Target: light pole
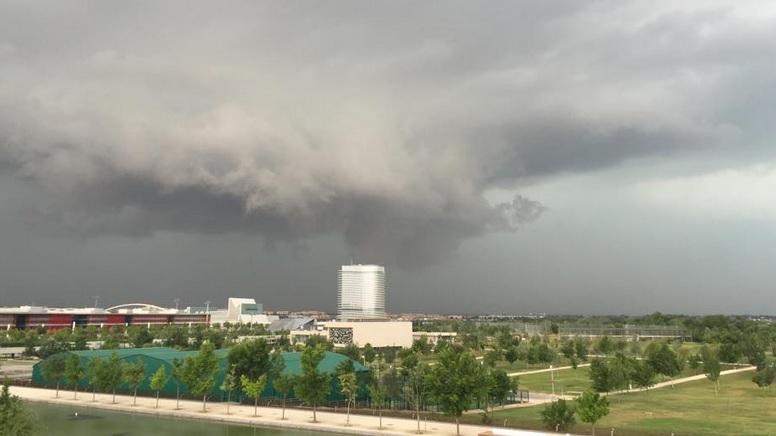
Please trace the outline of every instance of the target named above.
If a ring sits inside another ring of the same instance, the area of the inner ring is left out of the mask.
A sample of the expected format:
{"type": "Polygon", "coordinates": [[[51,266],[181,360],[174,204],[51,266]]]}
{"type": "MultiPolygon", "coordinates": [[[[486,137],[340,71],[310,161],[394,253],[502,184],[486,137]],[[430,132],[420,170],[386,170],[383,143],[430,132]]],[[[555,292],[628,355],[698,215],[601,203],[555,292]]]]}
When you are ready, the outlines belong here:
{"type": "Polygon", "coordinates": [[[552,392],[553,397],[555,397],[555,387],[554,374],[553,365],[550,365],[551,378],[552,392]]]}

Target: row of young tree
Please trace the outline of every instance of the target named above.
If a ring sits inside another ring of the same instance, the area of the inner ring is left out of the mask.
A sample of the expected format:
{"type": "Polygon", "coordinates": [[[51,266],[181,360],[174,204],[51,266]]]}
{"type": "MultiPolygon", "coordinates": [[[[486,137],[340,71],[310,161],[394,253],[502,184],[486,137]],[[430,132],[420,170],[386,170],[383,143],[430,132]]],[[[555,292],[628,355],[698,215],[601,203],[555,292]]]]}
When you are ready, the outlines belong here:
{"type": "MultiPolygon", "coordinates": [[[[437,359],[434,365],[423,364],[417,354],[413,353],[404,357],[401,366],[387,365],[379,354],[370,366],[372,370],[366,380],[358,380],[352,360],[348,359],[333,373],[324,372],[319,367],[326,354],[326,346],[321,344],[305,347],[301,353],[301,374],[292,376],[286,373],[284,359],[263,339],[255,339],[232,346],[227,355],[227,374],[220,388],[230,402],[234,393],[253,399],[255,415],[260,397],[268,382],[283,399],[283,419],[285,414],[286,399],[291,392],[302,402],[312,407],[314,422],[317,408],[325,401],[332,388],[332,379],[336,377],[341,394],[346,398],[348,416],[360,387],[360,381],[365,381],[371,404],[378,410],[381,418],[383,407],[390,401],[415,410],[420,431],[420,412],[431,404],[436,411],[454,418],[457,423],[464,412],[475,406],[484,405],[486,420],[490,417],[496,404],[505,404],[509,396],[517,390],[517,380],[509,377],[505,371],[480,361],[472,354],[459,345],[446,344],[437,350],[437,359]]],[[[57,384],[57,397],[59,393],[59,381],[63,379],[73,388],[73,396],[77,399],[79,383],[86,381],[92,388],[94,396],[98,392],[112,393],[114,403],[116,390],[124,385],[132,391],[135,405],[138,388],[148,376],[142,360],[123,362],[115,352],[108,358],[92,358],[85,366],[76,353],[61,353],[50,357],[42,362],[42,374],[46,380],[57,384]]],[[[207,410],[208,393],[215,387],[218,361],[213,344],[206,342],[196,355],[174,360],[171,375],[161,366],[150,378],[150,387],[157,393],[157,408],[160,390],[172,379],[178,388],[175,398],[180,399],[180,389],[185,386],[192,394],[202,397],[203,411],[207,410]]]]}

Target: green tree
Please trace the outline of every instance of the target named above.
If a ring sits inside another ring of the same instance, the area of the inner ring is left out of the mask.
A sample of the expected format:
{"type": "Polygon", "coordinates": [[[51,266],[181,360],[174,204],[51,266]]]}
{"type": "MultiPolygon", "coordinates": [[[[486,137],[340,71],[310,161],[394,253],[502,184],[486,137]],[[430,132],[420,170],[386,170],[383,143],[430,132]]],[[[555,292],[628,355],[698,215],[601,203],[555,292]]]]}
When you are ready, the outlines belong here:
{"type": "Polygon", "coordinates": [[[56,382],[56,397],[59,398],[59,393],[60,383],[65,374],[66,362],[67,353],[60,353],[49,357],[41,362],[41,374],[47,382],[56,382]]]}
{"type": "Polygon", "coordinates": [[[656,384],[656,375],[653,366],[642,361],[638,361],[632,366],[631,378],[636,386],[646,390],[648,395],[649,388],[656,384]]]}
{"type": "Polygon", "coordinates": [[[586,389],[581,396],[575,400],[576,405],[575,410],[581,421],[591,424],[593,436],[595,435],[595,423],[609,413],[609,403],[607,397],[602,397],[597,393],[586,389]]]}
{"type": "Polygon", "coordinates": [[[281,420],[285,420],[285,412],[286,400],[288,395],[293,388],[295,381],[294,377],[284,374],[280,374],[274,381],[273,385],[275,390],[282,395],[283,400],[282,405],[282,411],[281,420]]]}
{"type": "Polygon", "coordinates": [[[227,358],[229,365],[234,371],[236,384],[235,389],[239,391],[243,390],[241,384],[242,376],[245,375],[248,380],[256,380],[262,375],[268,372],[270,368],[270,354],[271,348],[263,337],[252,340],[245,341],[232,347],[227,354],[227,358]]]}
{"type": "Polygon", "coordinates": [[[447,345],[437,355],[437,364],[430,369],[428,379],[429,394],[436,400],[439,410],[443,413],[454,418],[456,422],[456,434],[460,434],[460,418],[475,400],[481,399],[486,394],[487,382],[482,366],[469,352],[465,352],[459,345],[447,345]]]}
{"type": "Polygon", "coordinates": [[[499,360],[501,360],[502,356],[500,352],[493,350],[489,350],[491,351],[486,352],[483,358],[483,363],[487,366],[491,368],[495,367],[499,360]]]}
{"type": "Polygon", "coordinates": [[[776,369],[772,366],[767,366],[759,370],[758,369],[752,379],[753,382],[757,384],[761,388],[766,388],[766,387],[770,390],[771,386],[773,383],[776,376],[776,369]]]}
{"type": "Polygon", "coordinates": [[[562,431],[569,431],[575,424],[574,409],[572,404],[563,399],[559,399],[549,404],[547,404],[541,412],[542,421],[548,428],[557,432],[562,431]]]}
{"type": "Polygon", "coordinates": [[[220,391],[227,393],[227,408],[226,413],[228,416],[230,407],[231,399],[231,395],[237,385],[235,371],[234,367],[230,366],[220,387],[220,391]]]}
{"type": "Polygon", "coordinates": [[[332,351],[334,348],[334,344],[325,337],[324,335],[314,334],[309,337],[305,343],[306,348],[315,348],[319,346],[319,345],[323,347],[325,351],[332,351]]]}
{"type": "Polygon", "coordinates": [[[324,359],[326,350],[325,345],[319,344],[314,347],[305,347],[301,354],[301,364],[302,374],[297,380],[295,392],[300,399],[305,403],[313,407],[313,422],[317,422],[316,411],[317,404],[323,401],[329,393],[331,388],[330,383],[331,375],[318,369],[320,362],[324,359]]]}
{"type": "Polygon", "coordinates": [[[719,380],[721,373],[721,367],[718,350],[707,345],[702,345],[700,352],[704,373],[709,380],[713,382],[715,390],[715,395],[718,395],[719,385],[719,380]]]}
{"type": "Polygon", "coordinates": [[[627,358],[624,354],[617,352],[614,358],[608,362],[609,370],[609,375],[610,385],[612,389],[626,390],[630,388],[631,382],[631,378],[633,371],[633,367],[636,363],[635,359],[627,358]]]}
{"type": "Polygon", "coordinates": [[[188,342],[189,338],[187,328],[180,326],[171,326],[166,330],[163,341],[164,346],[181,350],[185,350],[189,346],[188,342]]]}
{"type": "MultiPolygon", "coordinates": [[[[418,434],[422,433],[420,426],[420,410],[425,398],[424,398],[429,386],[428,380],[429,372],[429,366],[420,362],[412,368],[408,373],[406,377],[406,383],[400,386],[400,391],[396,394],[396,398],[403,389],[404,397],[415,412],[416,421],[418,434]]],[[[393,371],[386,373],[385,382],[393,375],[393,371]]],[[[389,388],[386,392],[390,393],[389,388]]],[[[384,383],[387,389],[387,383],[384,383]]]]}
{"type": "Polygon", "coordinates": [[[71,353],[68,357],[66,361],[65,370],[65,378],[67,382],[72,384],[74,388],[74,399],[77,399],[77,393],[78,383],[84,378],[85,372],[81,364],[80,356],[71,353]]]}
{"type": "Polygon", "coordinates": [[[414,353],[427,354],[431,353],[431,344],[429,343],[426,335],[422,335],[421,337],[413,341],[411,348],[414,353]]]}
{"type": "Polygon", "coordinates": [[[267,374],[263,374],[254,380],[249,379],[248,376],[244,375],[241,376],[241,384],[243,392],[249,397],[254,399],[254,417],[257,416],[258,401],[263,390],[266,384],[267,378],[267,374]]]}
{"type": "Polygon", "coordinates": [[[382,429],[382,411],[386,398],[387,391],[382,379],[379,374],[375,377],[374,377],[371,383],[367,385],[368,392],[373,406],[378,409],[379,423],[379,429],[382,429]]]}
{"type": "Polygon", "coordinates": [[[186,357],[183,363],[182,372],[183,381],[194,395],[201,395],[203,399],[203,412],[206,412],[207,394],[215,385],[215,375],[218,368],[218,359],[214,352],[215,350],[213,344],[207,342],[202,344],[198,355],[186,357]]]}
{"type": "Polygon", "coordinates": [[[184,361],[177,358],[173,358],[172,365],[172,378],[176,384],[176,410],[180,409],[179,403],[180,401],[180,386],[184,381],[184,371],[183,367],[184,361]]]}
{"type": "Polygon", "coordinates": [[[518,347],[514,345],[510,345],[504,352],[504,356],[505,360],[511,364],[518,360],[519,355],[518,351],[518,347]]]}
{"type": "Polygon", "coordinates": [[[100,385],[101,381],[101,373],[103,366],[103,359],[101,358],[95,357],[90,359],[87,365],[86,376],[90,383],[92,387],[93,397],[91,402],[96,402],[96,393],[98,390],[102,390],[100,385]]]}
{"type": "Polygon", "coordinates": [[[138,359],[135,363],[125,363],[121,366],[123,371],[122,380],[133,390],[133,406],[136,406],[137,389],[142,384],[146,377],[146,368],[142,360],[138,359]]]}
{"type": "Polygon", "coordinates": [[[338,375],[338,379],[341,393],[346,397],[347,403],[346,426],[349,426],[349,415],[351,403],[354,403],[356,394],[358,389],[358,381],[355,372],[346,372],[338,375]]]}
{"type": "Polygon", "coordinates": [[[122,384],[123,380],[122,372],[123,366],[118,354],[114,351],[111,355],[110,358],[102,362],[102,367],[98,373],[99,379],[98,383],[101,387],[103,389],[112,391],[112,403],[116,403],[115,397],[117,388],[122,384]]]}
{"type": "Polygon", "coordinates": [[[582,361],[587,361],[589,347],[590,345],[589,340],[585,338],[578,338],[580,337],[574,339],[575,355],[582,361]]]}
{"type": "Polygon", "coordinates": [[[141,326],[134,326],[129,328],[128,335],[128,342],[135,348],[141,348],[145,346],[153,343],[154,337],[148,328],[141,326]]]}
{"type": "Polygon", "coordinates": [[[118,349],[121,343],[120,338],[116,332],[111,331],[110,333],[106,334],[102,344],[100,348],[105,350],[114,349],[118,349]]]}
{"type": "Polygon", "coordinates": [[[88,334],[84,328],[79,328],[74,332],[73,339],[73,349],[78,351],[83,350],[88,350],[88,334]]]}
{"type": "Polygon", "coordinates": [[[680,371],[677,354],[672,350],[667,342],[652,342],[647,347],[644,354],[647,362],[653,368],[655,373],[670,377],[677,375],[680,371]]]}
{"type": "Polygon", "coordinates": [[[569,359],[573,358],[575,353],[574,342],[569,338],[563,338],[561,341],[560,350],[563,356],[569,359]]]}
{"type": "Polygon", "coordinates": [[[156,408],[158,408],[159,402],[159,398],[160,390],[167,384],[168,378],[165,367],[161,365],[158,370],[154,373],[150,380],[150,386],[152,390],[156,391],[156,408]]]}
{"type": "Polygon", "coordinates": [[[364,346],[363,351],[363,356],[366,362],[368,363],[372,363],[376,357],[377,353],[373,347],[370,343],[368,343],[364,346]]]}
{"type": "Polygon", "coordinates": [[[4,383],[0,397],[0,435],[5,436],[30,436],[37,433],[38,423],[36,416],[27,410],[19,397],[10,394],[10,390],[8,384],[4,383]]]}
{"type": "Polygon", "coordinates": [[[514,380],[508,376],[505,370],[498,368],[490,371],[489,376],[492,380],[488,394],[493,400],[501,405],[506,404],[509,394],[515,391],[516,384],[516,380],[514,380]]]}
{"type": "Polygon", "coordinates": [[[612,388],[612,383],[610,369],[605,359],[595,358],[591,361],[590,368],[590,375],[592,388],[597,392],[609,392],[612,388]]]}
{"type": "Polygon", "coordinates": [[[612,352],[613,346],[611,339],[609,336],[604,336],[602,337],[601,337],[598,343],[597,348],[600,353],[604,355],[606,355],[612,352]]]}
{"type": "Polygon", "coordinates": [[[361,352],[359,348],[356,344],[351,343],[342,348],[338,350],[338,354],[341,354],[346,356],[353,360],[357,361],[361,361],[361,352]]]}

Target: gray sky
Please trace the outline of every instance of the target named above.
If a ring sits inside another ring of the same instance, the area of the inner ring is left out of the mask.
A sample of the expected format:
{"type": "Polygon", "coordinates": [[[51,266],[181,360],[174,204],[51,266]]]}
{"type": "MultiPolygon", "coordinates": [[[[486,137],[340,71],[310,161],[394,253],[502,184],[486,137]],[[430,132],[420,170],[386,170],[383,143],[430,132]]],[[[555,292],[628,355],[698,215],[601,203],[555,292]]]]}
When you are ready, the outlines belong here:
{"type": "Polygon", "coordinates": [[[547,313],[774,313],[776,278],[776,150],[773,143],[776,114],[776,8],[769,2],[725,1],[360,2],[36,2],[11,0],[0,3],[0,304],[91,305],[96,294],[105,305],[133,302],[198,305],[209,299],[221,305],[229,295],[254,297],[269,309],[336,309],[336,268],[349,261],[387,265],[389,311],[547,313]]]}

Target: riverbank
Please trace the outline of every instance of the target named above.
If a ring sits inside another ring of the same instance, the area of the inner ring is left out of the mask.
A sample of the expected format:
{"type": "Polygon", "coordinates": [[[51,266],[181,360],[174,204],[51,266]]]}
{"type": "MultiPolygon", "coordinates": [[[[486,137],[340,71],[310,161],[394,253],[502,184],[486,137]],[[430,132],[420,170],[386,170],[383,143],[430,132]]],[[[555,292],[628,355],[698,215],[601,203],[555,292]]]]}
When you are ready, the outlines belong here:
{"type": "MultiPolygon", "coordinates": [[[[116,395],[116,403],[110,394],[96,394],[93,401],[93,394],[81,392],[73,400],[73,391],[60,390],[58,399],[54,390],[12,386],[11,393],[27,401],[39,402],[57,405],[73,406],[147,415],[231,423],[249,426],[256,426],[296,430],[319,431],[343,434],[371,436],[404,436],[418,433],[418,424],[416,420],[391,417],[383,417],[381,430],[378,415],[350,415],[349,422],[345,413],[337,413],[317,411],[314,423],[312,409],[286,408],[285,419],[281,419],[283,409],[271,407],[259,407],[254,417],[254,407],[232,403],[227,407],[226,403],[208,403],[206,412],[202,412],[202,402],[184,400],[180,400],[180,408],[176,410],[176,400],[161,398],[157,409],[155,398],[137,397],[137,405],[133,407],[133,397],[124,395],[116,395]]],[[[492,431],[495,435],[516,436],[550,436],[548,433],[461,424],[460,429],[461,436],[478,436],[481,432],[492,431]]],[[[420,421],[420,430],[424,435],[445,436],[452,436],[456,434],[456,424],[436,421],[420,421]]]]}

